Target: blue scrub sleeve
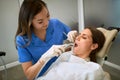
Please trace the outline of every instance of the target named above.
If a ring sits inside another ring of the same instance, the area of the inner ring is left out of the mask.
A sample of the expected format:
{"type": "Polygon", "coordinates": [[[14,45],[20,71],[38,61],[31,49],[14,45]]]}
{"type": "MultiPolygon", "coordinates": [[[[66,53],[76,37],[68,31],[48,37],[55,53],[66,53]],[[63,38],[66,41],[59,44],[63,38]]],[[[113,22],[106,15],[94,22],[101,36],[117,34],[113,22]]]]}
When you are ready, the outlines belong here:
{"type": "Polygon", "coordinates": [[[19,62],[24,63],[22,62],[27,62],[32,60],[31,56],[27,49],[28,48],[22,47],[26,44],[22,36],[17,36],[16,38],[17,48],[19,60],[19,62]]]}
{"type": "Polygon", "coordinates": [[[57,19],[58,23],[57,24],[61,27],[63,28],[63,34],[64,36],[63,37],[64,41],[67,37],[65,34],[68,34],[69,31],[71,31],[71,27],[68,26],[62,22],[58,20],[57,19]]]}

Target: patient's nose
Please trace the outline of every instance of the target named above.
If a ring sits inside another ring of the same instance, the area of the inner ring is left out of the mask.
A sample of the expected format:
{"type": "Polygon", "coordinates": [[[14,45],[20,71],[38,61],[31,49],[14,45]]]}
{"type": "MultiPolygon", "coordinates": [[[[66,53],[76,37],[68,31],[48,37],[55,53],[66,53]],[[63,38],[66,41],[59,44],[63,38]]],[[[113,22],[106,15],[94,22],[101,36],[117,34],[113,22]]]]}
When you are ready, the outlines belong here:
{"type": "Polygon", "coordinates": [[[80,41],[81,37],[80,35],[76,37],[76,40],[80,41]]]}

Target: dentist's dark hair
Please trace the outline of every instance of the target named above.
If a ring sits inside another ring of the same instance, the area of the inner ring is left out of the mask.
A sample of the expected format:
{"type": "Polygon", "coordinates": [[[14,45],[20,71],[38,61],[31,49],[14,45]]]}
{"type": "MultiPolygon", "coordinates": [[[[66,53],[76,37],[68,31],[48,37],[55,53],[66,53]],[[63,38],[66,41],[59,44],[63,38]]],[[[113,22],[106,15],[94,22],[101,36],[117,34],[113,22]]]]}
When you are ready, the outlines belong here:
{"type": "MultiPolygon", "coordinates": [[[[29,41],[28,41],[26,45],[30,45],[29,44],[31,40],[32,30],[33,30],[32,21],[35,15],[36,15],[41,12],[44,7],[47,9],[48,9],[46,3],[41,0],[24,0],[21,6],[19,13],[18,22],[18,26],[17,31],[15,37],[15,42],[16,40],[17,35],[23,35],[21,36],[27,35],[29,41]]],[[[16,42],[15,43],[17,46],[16,42]]]]}

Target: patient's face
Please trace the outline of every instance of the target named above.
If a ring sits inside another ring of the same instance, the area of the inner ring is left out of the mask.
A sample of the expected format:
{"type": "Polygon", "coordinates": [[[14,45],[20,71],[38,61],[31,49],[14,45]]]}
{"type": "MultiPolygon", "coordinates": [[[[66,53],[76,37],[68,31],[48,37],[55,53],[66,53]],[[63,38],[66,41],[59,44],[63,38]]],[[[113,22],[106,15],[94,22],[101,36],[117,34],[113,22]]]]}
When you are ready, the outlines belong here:
{"type": "MultiPolygon", "coordinates": [[[[87,55],[86,53],[90,53],[92,49],[91,48],[92,48],[93,43],[92,43],[92,34],[91,31],[89,29],[85,29],[77,36],[75,40],[75,46],[74,46],[73,51],[75,55],[77,55],[77,56],[83,56],[83,55],[87,55]]],[[[88,55],[89,55],[89,54],[88,55]]]]}

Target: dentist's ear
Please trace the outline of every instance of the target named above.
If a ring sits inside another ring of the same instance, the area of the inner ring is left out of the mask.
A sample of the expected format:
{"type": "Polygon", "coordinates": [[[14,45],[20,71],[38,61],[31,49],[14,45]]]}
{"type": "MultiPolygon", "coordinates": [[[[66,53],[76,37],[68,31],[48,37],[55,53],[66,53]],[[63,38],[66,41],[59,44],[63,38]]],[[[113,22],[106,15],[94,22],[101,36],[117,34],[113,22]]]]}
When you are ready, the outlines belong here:
{"type": "Polygon", "coordinates": [[[91,48],[92,50],[96,50],[94,49],[98,48],[98,44],[96,43],[92,45],[91,48]]]}

